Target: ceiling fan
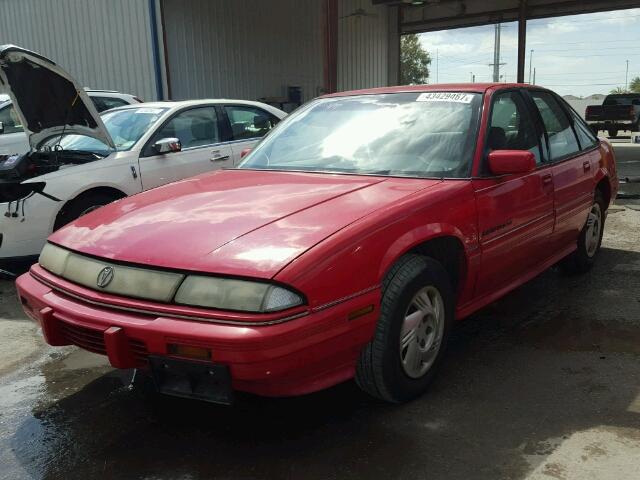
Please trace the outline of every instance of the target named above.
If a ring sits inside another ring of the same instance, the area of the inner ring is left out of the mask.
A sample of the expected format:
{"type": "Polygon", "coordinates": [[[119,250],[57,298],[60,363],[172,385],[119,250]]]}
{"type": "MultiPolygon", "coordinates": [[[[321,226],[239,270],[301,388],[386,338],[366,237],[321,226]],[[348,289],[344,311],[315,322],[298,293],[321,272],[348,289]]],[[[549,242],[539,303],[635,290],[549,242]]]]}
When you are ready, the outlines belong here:
{"type": "Polygon", "coordinates": [[[359,8],[349,14],[339,17],[341,19],[352,18],[352,17],[356,18],[371,17],[378,17],[378,13],[371,13],[362,8],[359,8]]]}

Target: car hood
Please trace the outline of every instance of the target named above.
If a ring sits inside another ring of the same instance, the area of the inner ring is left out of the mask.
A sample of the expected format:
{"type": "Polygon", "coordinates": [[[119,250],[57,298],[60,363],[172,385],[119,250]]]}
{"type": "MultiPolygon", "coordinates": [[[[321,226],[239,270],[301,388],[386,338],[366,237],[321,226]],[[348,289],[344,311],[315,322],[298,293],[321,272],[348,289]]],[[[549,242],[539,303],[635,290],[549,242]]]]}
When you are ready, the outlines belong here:
{"type": "Polygon", "coordinates": [[[437,184],[440,180],[386,178],[361,176],[241,170],[228,170],[184,180],[119,201],[83,217],[52,235],[49,241],[81,253],[125,262],[177,269],[233,275],[270,278],[295,258],[336,232],[359,219],[412,193],[437,184]]]}
{"type": "Polygon", "coordinates": [[[83,135],[95,138],[114,149],[114,144],[101,119],[93,103],[83,88],[65,71],[50,60],[34,52],[12,45],[2,45],[0,49],[0,86],[10,97],[27,135],[32,149],[37,148],[44,140],[63,133],[83,135]]]}

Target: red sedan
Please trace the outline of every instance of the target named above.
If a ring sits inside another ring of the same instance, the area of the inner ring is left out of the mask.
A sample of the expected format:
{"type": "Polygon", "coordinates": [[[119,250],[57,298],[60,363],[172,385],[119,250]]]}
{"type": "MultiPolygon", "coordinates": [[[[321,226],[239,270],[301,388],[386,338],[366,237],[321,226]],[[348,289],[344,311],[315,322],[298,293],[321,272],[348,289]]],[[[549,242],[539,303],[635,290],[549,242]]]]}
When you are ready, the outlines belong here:
{"type": "Polygon", "coordinates": [[[388,401],[405,401],[424,392],[443,357],[452,324],[493,301],[557,263],[571,271],[588,271],[600,247],[607,208],[615,197],[618,184],[612,147],[594,136],[583,120],[557,95],[545,89],[514,83],[400,87],[341,93],[317,99],[284,120],[234,169],[202,175],[124,199],[91,213],[52,235],[37,264],[16,282],[24,310],[40,323],[48,344],[77,346],[106,355],[115,368],[148,368],[160,392],[227,403],[235,390],[273,396],[298,395],[323,389],[352,378],[368,393],[388,401]]]}

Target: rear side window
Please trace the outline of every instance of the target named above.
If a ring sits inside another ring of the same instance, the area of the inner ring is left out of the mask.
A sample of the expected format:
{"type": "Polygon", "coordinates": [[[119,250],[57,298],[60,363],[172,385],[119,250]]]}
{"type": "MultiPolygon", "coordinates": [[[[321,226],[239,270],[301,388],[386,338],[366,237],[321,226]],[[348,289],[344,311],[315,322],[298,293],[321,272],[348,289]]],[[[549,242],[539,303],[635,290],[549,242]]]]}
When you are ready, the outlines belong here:
{"type": "Polygon", "coordinates": [[[572,118],[573,116],[574,128],[577,136],[582,150],[590,149],[598,143],[597,138],[592,131],[575,111],[571,110],[572,118]]]}
{"type": "Polygon", "coordinates": [[[23,132],[23,128],[14,108],[11,104],[6,107],[0,110],[0,122],[2,122],[3,130],[0,134],[6,134],[23,132]]]}
{"type": "Polygon", "coordinates": [[[127,105],[129,103],[122,99],[113,97],[91,97],[92,100],[98,111],[99,112],[105,111],[114,108],[127,105]]]}
{"type": "Polygon", "coordinates": [[[261,109],[247,106],[232,105],[224,106],[231,126],[232,136],[234,140],[242,140],[262,137],[278,123],[279,119],[273,115],[261,109]]]}
{"type": "Polygon", "coordinates": [[[538,109],[547,133],[550,159],[551,161],[555,161],[579,152],[580,148],[569,119],[557,100],[549,92],[531,91],[531,95],[538,109]]]}
{"type": "Polygon", "coordinates": [[[536,131],[524,101],[520,94],[516,92],[504,92],[496,95],[493,103],[487,145],[489,150],[527,150],[534,154],[537,165],[541,163],[540,149],[536,131]]]}

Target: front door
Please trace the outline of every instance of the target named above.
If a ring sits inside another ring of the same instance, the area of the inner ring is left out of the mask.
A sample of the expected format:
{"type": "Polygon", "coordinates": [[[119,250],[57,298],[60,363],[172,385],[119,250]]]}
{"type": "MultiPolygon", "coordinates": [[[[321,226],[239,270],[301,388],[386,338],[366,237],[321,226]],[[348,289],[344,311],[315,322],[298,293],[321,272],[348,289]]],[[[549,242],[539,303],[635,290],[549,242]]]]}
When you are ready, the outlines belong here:
{"type": "Polygon", "coordinates": [[[221,143],[221,138],[218,118],[215,107],[210,106],[192,108],[178,112],[160,127],[143,150],[139,163],[142,183],[145,190],[168,183],[197,175],[232,165],[232,151],[230,145],[221,143]],[[153,143],[166,138],[178,138],[182,146],[182,151],[163,154],[158,154],[153,147],[153,143]]]}
{"type": "Polygon", "coordinates": [[[476,295],[491,294],[531,271],[549,256],[549,242],[554,223],[553,204],[553,180],[551,168],[543,163],[540,146],[540,133],[532,119],[523,96],[517,90],[494,93],[487,135],[487,146],[484,159],[493,150],[527,150],[534,153],[538,167],[535,171],[518,175],[494,176],[484,167],[483,178],[473,179],[476,196],[482,263],[476,286],[476,295]]]}

